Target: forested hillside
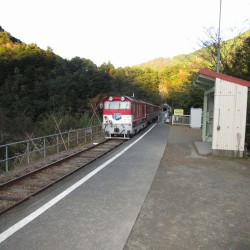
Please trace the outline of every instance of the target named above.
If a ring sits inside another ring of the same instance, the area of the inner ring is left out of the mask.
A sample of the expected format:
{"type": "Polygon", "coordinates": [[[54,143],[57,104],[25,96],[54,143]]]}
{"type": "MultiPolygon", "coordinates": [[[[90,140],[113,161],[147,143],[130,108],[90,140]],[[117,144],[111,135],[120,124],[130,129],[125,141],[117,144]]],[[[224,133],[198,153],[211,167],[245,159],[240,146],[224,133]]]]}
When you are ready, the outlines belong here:
{"type": "MultiPolygon", "coordinates": [[[[165,97],[166,101],[171,105],[175,107],[179,107],[184,108],[187,112],[190,107],[202,106],[202,92],[192,86],[192,81],[195,74],[201,67],[216,71],[217,48],[218,44],[217,39],[217,34],[212,32],[212,30],[208,30],[208,40],[201,43],[201,48],[193,53],[185,55],[179,55],[172,58],[162,58],[154,59],[137,66],[143,69],[149,67],[150,67],[158,71],[159,79],[159,87],[161,95],[165,97]]],[[[220,52],[221,59],[220,72],[226,74],[246,80],[250,81],[250,29],[232,39],[225,41],[221,40],[221,45],[220,52]]],[[[248,120],[250,124],[250,109],[249,107],[247,116],[248,120]]]]}
{"type": "MultiPolygon", "coordinates": [[[[155,67],[149,64],[122,68],[115,68],[110,62],[97,67],[91,60],[78,57],[68,60],[62,58],[54,53],[52,49],[43,50],[35,44],[27,44],[12,36],[9,32],[5,31],[0,27],[0,144],[15,139],[21,139],[28,133],[34,136],[39,136],[45,134],[54,133],[55,129],[52,116],[58,118],[62,130],[87,126],[94,109],[100,102],[102,98],[108,95],[133,95],[144,100],[158,104],[166,102],[175,107],[183,108],[187,111],[192,107],[201,107],[203,92],[193,86],[192,82],[197,71],[203,66],[215,70],[213,49],[215,44],[211,43],[207,47],[189,55],[178,56],[173,59],[161,59],[161,67],[155,67]]],[[[250,75],[250,39],[249,35],[240,38],[237,46],[233,43],[234,49],[222,56],[222,72],[248,80],[250,75]]]]}
{"type": "Polygon", "coordinates": [[[6,141],[6,138],[21,137],[27,132],[30,134],[38,135],[50,133],[54,133],[55,129],[51,116],[55,116],[61,121],[61,129],[66,130],[88,125],[88,118],[92,115],[93,111],[92,107],[96,106],[104,96],[111,95],[132,95],[133,93],[139,98],[158,104],[160,104],[158,85],[158,76],[156,71],[149,69],[143,70],[139,68],[123,68],[115,69],[113,65],[109,63],[97,67],[91,60],[77,57],[70,60],[64,59],[55,54],[51,48],[44,50],[40,49],[36,44],[26,44],[21,42],[2,29],[0,29],[0,122],[1,142],[6,141]]]}
{"type": "MultiPolygon", "coordinates": [[[[152,68],[159,71],[171,65],[176,64],[180,64],[189,62],[194,61],[197,57],[203,59],[207,62],[208,66],[212,69],[215,67],[217,43],[217,34],[208,33],[213,31],[208,31],[207,37],[208,36],[207,41],[200,41],[200,49],[192,53],[188,54],[178,55],[172,58],[156,58],[147,62],[137,65],[138,67],[143,68],[151,67],[152,68]]],[[[250,30],[249,30],[232,39],[226,41],[222,41],[222,46],[221,44],[222,50],[221,49],[222,57],[222,65],[227,60],[229,56],[234,58],[235,54],[235,50],[240,48],[240,47],[244,46],[243,44],[245,40],[250,37],[250,30]]]]}

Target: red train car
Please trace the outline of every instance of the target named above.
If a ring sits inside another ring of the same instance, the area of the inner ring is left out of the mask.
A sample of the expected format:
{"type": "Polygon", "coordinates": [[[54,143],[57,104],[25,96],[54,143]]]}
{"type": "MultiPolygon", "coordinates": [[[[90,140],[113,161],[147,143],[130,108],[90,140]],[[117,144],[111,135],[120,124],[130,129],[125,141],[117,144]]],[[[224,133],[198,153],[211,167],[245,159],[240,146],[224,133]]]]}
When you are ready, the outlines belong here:
{"type": "Polygon", "coordinates": [[[154,105],[132,97],[124,96],[111,96],[103,99],[103,129],[107,136],[108,137],[119,137],[128,139],[132,136],[137,133],[144,128],[149,124],[157,120],[159,114],[162,109],[158,106],[154,105]]]}

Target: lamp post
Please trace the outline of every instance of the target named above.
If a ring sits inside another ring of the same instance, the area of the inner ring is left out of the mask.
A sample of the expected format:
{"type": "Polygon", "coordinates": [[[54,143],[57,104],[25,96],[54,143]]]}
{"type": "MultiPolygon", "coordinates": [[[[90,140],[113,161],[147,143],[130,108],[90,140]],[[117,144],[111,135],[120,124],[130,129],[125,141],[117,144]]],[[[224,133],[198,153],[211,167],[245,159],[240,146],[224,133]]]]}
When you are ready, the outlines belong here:
{"type": "Polygon", "coordinates": [[[220,70],[220,46],[221,48],[220,43],[220,39],[221,41],[220,34],[221,18],[221,12],[222,0],[220,0],[219,16],[219,22],[218,37],[217,52],[217,57],[216,66],[216,70],[219,74],[220,70]]]}

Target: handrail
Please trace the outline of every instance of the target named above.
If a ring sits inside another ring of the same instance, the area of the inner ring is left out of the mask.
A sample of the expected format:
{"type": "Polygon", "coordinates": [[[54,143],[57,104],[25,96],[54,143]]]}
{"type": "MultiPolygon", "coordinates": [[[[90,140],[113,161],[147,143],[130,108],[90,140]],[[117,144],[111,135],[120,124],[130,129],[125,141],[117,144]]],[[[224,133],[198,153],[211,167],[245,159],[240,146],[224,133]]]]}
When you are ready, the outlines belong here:
{"type": "Polygon", "coordinates": [[[43,158],[45,158],[50,155],[64,151],[84,143],[91,141],[95,138],[103,136],[102,125],[96,125],[98,126],[89,127],[80,129],[72,130],[65,132],[49,135],[42,137],[32,138],[16,142],[0,145],[0,168],[6,172],[8,172],[10,169],[19,165],[29,164],[34,161],[43,158]]]}
{"type": "Polygon", "coordinates": [[[190,117],[192,116],[188,115],[183,115],[181,116],[177,115],[173,115],[172,118],[172,124],[175,125],[173,124],[182,125],[190,125],[190,117]]]}

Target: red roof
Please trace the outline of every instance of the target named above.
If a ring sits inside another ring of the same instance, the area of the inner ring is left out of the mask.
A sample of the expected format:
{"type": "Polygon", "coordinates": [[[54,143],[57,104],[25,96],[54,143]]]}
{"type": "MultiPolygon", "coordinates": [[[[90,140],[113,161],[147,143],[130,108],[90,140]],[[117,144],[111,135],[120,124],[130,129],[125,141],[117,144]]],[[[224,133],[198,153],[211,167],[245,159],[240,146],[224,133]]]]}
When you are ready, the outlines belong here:
{"type": "Polygon", "coordinates": [[[250,87],[250,81],[243,80],[235,77],[230,76],[220,73],[219,73],[205,69],[201,69],[199,73],[205,75],[210,76],[215,78],[219,78],[219,79],[231,82],[237,84],[245,86],[250,87]]]}

